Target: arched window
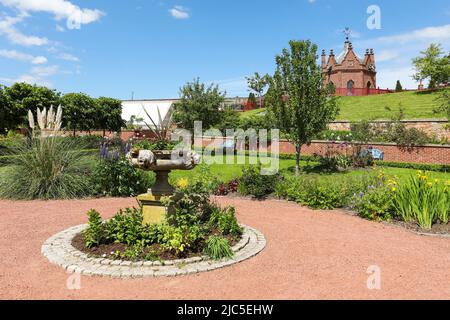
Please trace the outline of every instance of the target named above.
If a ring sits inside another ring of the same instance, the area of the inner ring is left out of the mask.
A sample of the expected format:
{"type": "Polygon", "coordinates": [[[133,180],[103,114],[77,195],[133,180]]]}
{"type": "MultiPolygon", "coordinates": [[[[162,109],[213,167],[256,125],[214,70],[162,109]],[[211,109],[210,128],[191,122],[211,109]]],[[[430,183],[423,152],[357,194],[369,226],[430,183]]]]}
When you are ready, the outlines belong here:
{"type": "Polygon", "coordinates": [[[351,96],[352,94],[353,96],[354,86],[354,82],[355,81],[351,80],[347,82],[347,95],[351,96]]]}
{"type": "Polygon", "coordinates": [[[372,85],[370,81],[368,81],[367,84],[367,95],[370,95],[371,93],[371,89],[372,85]]]}

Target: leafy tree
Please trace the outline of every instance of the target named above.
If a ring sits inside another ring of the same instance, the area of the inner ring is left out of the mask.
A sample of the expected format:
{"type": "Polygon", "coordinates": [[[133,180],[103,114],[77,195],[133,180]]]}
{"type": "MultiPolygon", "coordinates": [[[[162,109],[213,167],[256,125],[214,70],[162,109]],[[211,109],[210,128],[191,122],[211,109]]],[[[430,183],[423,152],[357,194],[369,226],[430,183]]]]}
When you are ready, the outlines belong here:
{"type": "Polygon", "coordinates": [[[256,107],[257,105],[257,103],[255,95],[252,91],[249,95],[247,103],[248,103],[248,104],[251,108],[252,109],[256,107]]]}
{"type": "Polygon", "coordinates": [[[217,125],[222,121],[222,114],[219,109],[223,105],[225,97],[225,93],[220,91],[217,85],[212,84],[208,87],[197,78],[193,81],[189,82],[180,89],[180,99],[174,106],[175,110],[174,115],[174,121],[181,127],[189,130],[193,130],[195,121],[203,121],[203,128],[208,129],[217,125]]]}
{"type": "Polygon", "coordinates": [[[138,128],[138,126],[137,124],[142,122],[145,120],[141,117],[139,117],[135,115],[132,115],[130,118],[130,120],[126,122],[126,128],[130,130],[134,130],[138,128]]]}
{"type": "Polygon", "coordinates": [[[66,129],[74,131],[73,132],[74,137],[77,130],[85,131],[89,131],[96,127],[95,119],[97,114],[96,108],[97,106],[96,100],[83,93],[68,93],[62,97],[61,102],[64,111],[63,116],[63,122],[66,129]]]}
{"type": "Polygon", "coordinates": [[[23,83],[16,83],[9,87],[3,87],[3,94],[8,98],[4,98],[9,104],[9,114],[7,124],[9,129],[15,129],[20,126],[27,124],[27,115],[29,109],[36,115],[37,107],[41,109],[45,108],[49,109],[52,105],[56,107],[60,104],[60,93],[55,90],[47,89],[49,88],[23,83]]]}
{"type": "Polygon", "coordinates": [[[13,105],[5,91],[6,90],[4,86],[0,86],[0,134],[4,134],[8,129],[15,128],[17,125],[16,121],[16,117],[14,116],[14,112],[13,105]]]}
{"type": "Polygon", "coordinates": [[[339,110],[336,99],[328,94],[327,90],[323,85],[321,69],[316,62],[318,58],[316,45],[308,41],[289,41],[290,49],[284,49],[282,53],[276,57],[277,68],[271,81],[267,96],[268,111],[275,127],[279,128],[295,146],[296,152],[296,172],[300,172],[300,159],[302,146],[310,142],[314,136],[326,129],[328,123],[336,118],[339,110]]]}
{"type": "Polygon", "coordinates": [[[450,89],[446,89],[441,92],[440,92],[437,100],[439,104],[438,108],[434,111],[437,113],[441,112],[445,113],[449,122],[450,122],[450,89]]]}
{"type": "Polygon", "coordinates": [[[413,64],[417,72],[413,77],[417,81],[429,79],[430,83],[430,87],[434,88],[439,85],[448,83],[450,80],[450,55],[444,55],[444,52],[440,44],[431,44],[429,48],[425,51],[421,51],[421,56],[413,59],[413,64]]]}
{"type": "Polygon", "coordinates": [[[235,129],[235,130],[239,127],[240,121],[240,116],[239,112],[233,110],[227,109],[222,112],[222,118],[221,122],[214,128],[221,130],[225,135],[227,129],[235,129]]]}
{"type": "Polygon", "coordinates": [[[270,76],[266,74],[266,75],[262,76],[257,72],[255,72],[254,76],[250,77],[246,77],[248,84],[249,88],[254,91],[258,95],[259,99],[259,106],[262,107],[263,103],[263,94],[264,90],[268,85],[270,81],[270,76]]]}
{"type": "Polygon", "coordinates": [[[395,91],[398,92],[402,92],[403,90],[403,88],[401,84],[400,80],[397,80],[395,91]]]}
{"type": "Polygon", "coordinates": [[[96,114],[97,112],[96,121],[96,128],[103,130],[103,136],[105,136],[106,130],[118,132],[126,125],[122,118],[122,105],[121,101],[116,99],[104,97],[97,98],[96,114]]]}

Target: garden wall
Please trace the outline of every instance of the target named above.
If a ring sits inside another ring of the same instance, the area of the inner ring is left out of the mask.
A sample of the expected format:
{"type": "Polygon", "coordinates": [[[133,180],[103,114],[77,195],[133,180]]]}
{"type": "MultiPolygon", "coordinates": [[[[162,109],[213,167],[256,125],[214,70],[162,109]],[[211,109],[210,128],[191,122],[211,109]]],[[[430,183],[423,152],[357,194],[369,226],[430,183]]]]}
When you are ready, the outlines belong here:
{"type": "MultiPolygon", "coordinates": [[[[371,146],[384,152],[384,161],[395,162],[420,163],[431,164],[441,164],[446,165],[450,164],[450,145],[441,146],[439,145],[426,145],[415,148],[411,150],[406,150],[394,144],[384,143],[373,143],[371,144],[363,145],[363,147],[367,147],[371,146]]],[[[324,141],[314,141],[310,146],[305,145],[302,149],[302,154],[307,155],[313,155],[315,154],[324,155],[330,147],[337,150],[341,150],[342,154],[346,152],[344,148],[339,148],[340,143],[336,143],[324,141]]],[[[280,153],[295,153],[295,147],[290,143],[286,141],[280,141],[280,153]]]]}
{"type": "MultiPolygon", "coordinates": [[[[403,124],[404,122],[408,128],[415,128],[423,131],[430,136],[435,136],[439,139],[442,138],[446,138],[450,140],[450,130],[446,129],[446,126],[449,122],[445,120],[433,119],[426,119],[424,120],[402,120],[403,124]]],[[[329,128],[332,130],[343,131],[350,131],[351,121],[335,121],[329,124],[329,128]]],[[[384,120],[376,120],[370,122],[374,124],[385,125],[393,122],[384,120]]]]}

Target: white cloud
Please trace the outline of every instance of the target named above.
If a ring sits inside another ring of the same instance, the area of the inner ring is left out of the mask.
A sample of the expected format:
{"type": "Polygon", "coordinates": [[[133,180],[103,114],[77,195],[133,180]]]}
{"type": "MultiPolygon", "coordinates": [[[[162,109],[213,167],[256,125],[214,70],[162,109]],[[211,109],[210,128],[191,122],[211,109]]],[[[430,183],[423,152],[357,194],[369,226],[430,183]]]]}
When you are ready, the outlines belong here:
{"type": "Polygon", "coordinates": [[[433,27],[428,27],[421,29],[416,30],[406,33],[396,35],[380,37],[373,40],[369,40],[365,42],[369,42],[383,44],[392,44],[399,45],[408,43],[413,42],[444,42],[450,40],[450,24],[441,26],[433,27]]]}
{"type": "Polygon", "coordinates": [[[50,66],[37,66],[32,68],[31,70],[31,74],[36,77],[40,78],[49,77],[54,75],[58,73],[59,69],[59,66],[57,65],[52,65],[50,66]]]}
{"type": "Polygon", "coordinates": [[[64,32],[67,30],[65,28],[58,24],[56,26],[56,31],[60,32],[64,32]]]}
{"type": "Polygon", "coordinates": [[[21,45],[26,46],[41,46],[46,44],[49,42],[47,38],[44,37],[30,36],[25,35],[16,29],[15,24],[22,22],[24,18],[29,16],[25,13],[22,13],[15,17],[5,16],[0,22],[0,35],[5,35],[12,43],[21,45]]]}
{"type": "Polygon", "coordinates": [[[89,9],[81,8],[78,6],[67,0],[0,0],[0,3],[9,7],[15,8],[21,12],[47,12],[53,14],[57,20],[67,20],[67,29],[79,29],[84,24],[88,24],[99,20],[104,14],[102,11],[95,9],[89,9]]]}
{"type": "Polygon", "coordinates": [[[382,50],[384,51],[380,51],[376,56],[376,60],[379,62],[390,61],[400,56],[399,52],[392,50],[382,50]]]}
{"type": "Polygon", "coordinates": [[[79,62],[80,60],[79,58],[71,54],[67,53],[62,53],[57,56],[57,58],[62,60],[74,62],[79,62]]]}
{"type": "Polygon", "coordinates": [[[37,65],[38,64],[43,64],[47,63],[47,58],[43,56],[35,56],[28,54],[16,51],[17,50],[0,50],[0,57],[26,62],[37,65]]]}
{"type": "Polygon", "coordinates": [[[186,19],[190,18],[190,14],[187,8],[185,8],[181,6],[175,6],[169,10],[170,14],[176,19],[186,19]]]}

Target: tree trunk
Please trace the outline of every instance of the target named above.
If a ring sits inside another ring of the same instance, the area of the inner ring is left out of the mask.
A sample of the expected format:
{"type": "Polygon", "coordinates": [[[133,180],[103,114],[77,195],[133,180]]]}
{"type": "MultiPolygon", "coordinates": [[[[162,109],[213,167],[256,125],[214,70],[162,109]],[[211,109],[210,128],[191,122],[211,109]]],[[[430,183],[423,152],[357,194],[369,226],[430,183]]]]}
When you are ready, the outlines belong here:
{"type": "Polygon", "coordinates": [[[296,171],[295,171],[298,176],[301,170],[300,164],[300,160],[302,145],[300,144],[296,144],[296,171]]]}
{"type": "Polygon", "coordinates": [[[76,129],[74,127],[73,131],[73,135],[75,138],[76,134],[76,129]]]}
{"type": "Polygon", "coordinates": [[[103,129],[103,137],[105,137],[106,133],[106,129],[103,129]]]}

